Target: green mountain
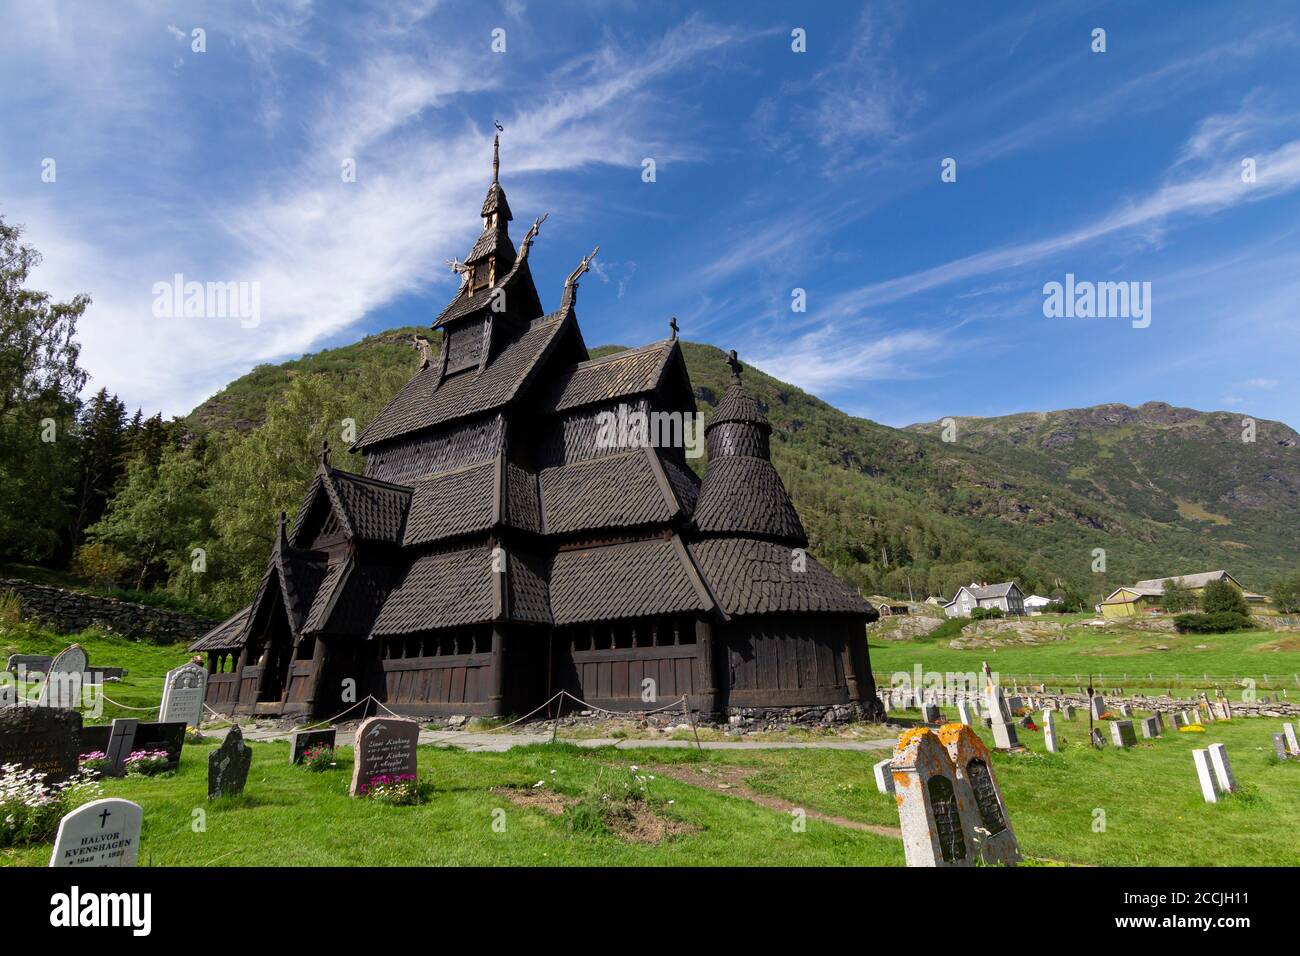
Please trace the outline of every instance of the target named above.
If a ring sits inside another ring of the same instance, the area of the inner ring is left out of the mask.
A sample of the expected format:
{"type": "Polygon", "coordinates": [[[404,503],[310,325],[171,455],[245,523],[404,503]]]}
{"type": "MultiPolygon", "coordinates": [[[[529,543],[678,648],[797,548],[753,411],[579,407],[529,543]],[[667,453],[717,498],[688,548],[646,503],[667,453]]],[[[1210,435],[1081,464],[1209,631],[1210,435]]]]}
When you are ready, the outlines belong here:
{"type": "MultiPolygon", "coordinates": [[[[969,580],[1017,578],[1028,591],[1048,591],[1061,582],[1095,599],[1136,578],[1226,567],[1248,586],[1261,589],[1296,566],[1300,547],[1283,530],[1300,527],[1300,455],[1295,432],[1275,422],[1259,422],[1254,464],[1237,459],[1251,454],[1229,446],[1228,416],[1154,406],[1133,410],[1119,406],[989,420],[957,419],[957,442],[944,442],[939,426],[919,425],[900,430],[848,415],[788,384],[749,368],[744,381],[767,405],[773,428],[773,458],[808,529],[814,554],[867,593],[906,596],[948,595],[969,580]],[[1105,571],[1094,571],[1097,548],[1105,549],[1105,571]]],[[[418,329],[397,329],[283,364],[259,366],[196,408],[186,421],[198,431],[252,431],[298,375],[320,375],[342,394],[370,396],[400,367],[414,373],[420,360],[409,342],[418,329]]],[[[724,353],[710,346],[681,342],[701,411],[708,415],[730,380],[724,353]]],[[[605,354],[620,347],[606,345],[592,354],[605,354]]]]}

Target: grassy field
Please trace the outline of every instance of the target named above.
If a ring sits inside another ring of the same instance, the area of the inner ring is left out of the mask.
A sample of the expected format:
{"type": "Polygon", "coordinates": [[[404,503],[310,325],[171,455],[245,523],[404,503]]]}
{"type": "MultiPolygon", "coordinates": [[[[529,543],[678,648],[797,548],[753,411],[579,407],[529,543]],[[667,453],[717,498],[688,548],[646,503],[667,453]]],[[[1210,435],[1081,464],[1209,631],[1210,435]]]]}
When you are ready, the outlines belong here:
{"type": "MultiPolygon", "coordinates": [[[[397,808],[347,797],[352,752],[340,748],[337,767],[319,775],[287,765],[287,743],[257,744],[246,795],[212,803],[206,800],[206,746],[186,746],[180,771],[173,776],[105,781],[106,794],[135,800],[145,808],[143,865],[792,865],[903,865],[900,841],[852,825],[898,826],[893,799],[875,792],[871,767],[889,751],[776,750],[703,751],[655,748],[586,750],[562,742],[491,754],[427,747],[420,749],[420,770],[435,787],[425,805],[397,808]],[[641,843],[633,834],[583,824],[606,793],[616,795],[639,774],[646,782],[665,839],[641,843]],[[792,806],[812,814],[803,833],[792,828],[792,806]],[[505,832],[493,830],[494,811],[504,811],[505,832]],[[196,832],[196,810],[206,817],[196,832]]],[[[1204,734],[1171,734],[1128,750],[1087,748],[1085,716],[1060,726],[1067,748],[1058,755],[1045,754],[1041,732],[1020,731],[1027,753],[993,757],[1022,851],[1035,863],[1089,865],[1300,865],[1300,761],[1279,763],[1272,755],[1271,737],[1282,721],[1241,719],[1208,725],[1204,734]],[[1208,806],[1200,798],[1190,751],[1224,741],[1243,791],[1208,806]]],[[[97,663],[125,665],[133,672],[122,684],[110,685],[110,697],[132,706],[156,706],[165,670],[187,659],[182,646],[160,647],[89,632],[76,636],[97,663]]],[[[0,631],[0,652],[54,653],[72,640],[21,626],[0,631]]],[[[981,653],[934,649],[926,668],[974,669],[981,653]]],[[[46,865],[49,844],[0,851],[1,865],[46,865]]],[[[890,736],[890,729],[858,724],[842,733],[862,740],[890,736]]],[[[1097,634],[1086,633],[1079,647],[1087,659],[1107,656],[1097,634]]],[[[802,732],[748,738],[814,740],[827,734],[802,732]]],[[[882,650],[897,654],[924,652],[924,641],[882,650]]],[[[1222,653],[1261,654],[1242,645],[1222,653]]]]}
{"type": "Polygon", "coordinates": [[[920,638],[908,641],[869,640],[871,663],[878,682],[887,687],[889,674],[900,671],[911,673],[918,662],[925,671],[977,672],[984,660],[1005,679],[1013,677],[1026,681],[1073,684],[1076,673],[1085,682],[1089,673],[1102,676],[1106,685],[1164,690],[1170,687],[1197,688],[1234,678],[1251,677],[1261,690],[1288,690],[1290,695],[1300,695],[1300,634],[1259,630],[1213,635],[1183,635],[1115,626],[1096,628],[1077,626],[1064,629],[1065,640],[1049,640],[1034,645],[953,649],[949,639],[920,638]]]}

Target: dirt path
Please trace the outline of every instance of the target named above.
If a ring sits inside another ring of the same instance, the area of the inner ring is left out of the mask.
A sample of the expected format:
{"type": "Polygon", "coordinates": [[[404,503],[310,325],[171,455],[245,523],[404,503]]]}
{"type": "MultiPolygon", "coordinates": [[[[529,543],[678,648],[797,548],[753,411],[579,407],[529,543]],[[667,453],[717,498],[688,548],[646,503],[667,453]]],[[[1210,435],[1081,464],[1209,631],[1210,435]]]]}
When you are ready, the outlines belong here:
{"type": "Polygon", "coordinates": [[[900,828],[878,825],[820,813],[771,795],[756,792],[746,784],[746,774],[754,772],[748,768],[721,766],[657,765],[650,768],[653,772],[691,785],[747,800],[765,808],[785,813],[801,808],[808,818],[851,829],[869,832],[883,836],[902,839],[900,828]]]}

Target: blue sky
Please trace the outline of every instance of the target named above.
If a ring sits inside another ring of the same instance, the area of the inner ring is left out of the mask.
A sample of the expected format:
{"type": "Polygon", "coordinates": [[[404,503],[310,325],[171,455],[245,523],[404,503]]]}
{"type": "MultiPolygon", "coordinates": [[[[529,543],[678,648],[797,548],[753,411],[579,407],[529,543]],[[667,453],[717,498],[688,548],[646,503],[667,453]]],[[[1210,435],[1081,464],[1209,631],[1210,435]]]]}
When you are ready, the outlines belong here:
{"type": "Polygon", "coordinates": [[[686,338],[712,343],[851,412],[890,424],[1150,399],[1300,422],[1300,9],[1290,3],[989,3],[749,4],[494,2],[23,3],[0,4],[0,215],[22,224],[45,258],[36,283],[62,296],[85,290],[95,299],[80,329],[93,388],[105,385],[133,404],[178,415],[253,366],[348,342],[389,326],[428,323],[457,287],[444,261],[470,248],[489,174],[493,120],[503,124],[502,177],[514,211],[516,241],[535,215],[550,214],[531,256],[544,305],[555,307],[564,277],[596,242],[602,248],[577,304],[587,343],[636,345],[662,337],[674,313],[686,338]],[[1043,286],[1069,274],[1090,282],[1151,282],[1151,325],[1138,329],[1126,318],[1046,318],[1043,286]],[[194,281],[258,283],[261,319],[155,317],[153,285],[178,273],[194,281]],[[792,289],[805,290],[807,311],[792,312],[792,289]],[[944,159],[956,159],[956,182],[940,179],[944,159]],[[1092,52],[1094,28],[1105,29],[1106,52],[1092,52]],[[794,29],[806,31],[806,53],[792,50],[794,29]],[[343,182],[341,163],[356,161],[356,182],[343,182]],[[655,160],[655,182],[642,181],[644,159],[655,160]],[[505,52],[493,51],[493,30],[505,30],[505,52]],[[204,30],[205,52],[192,50],[194,29],[204,30]],[[45,160],[55,160],[55,181],[42,181],[45,160]]]}

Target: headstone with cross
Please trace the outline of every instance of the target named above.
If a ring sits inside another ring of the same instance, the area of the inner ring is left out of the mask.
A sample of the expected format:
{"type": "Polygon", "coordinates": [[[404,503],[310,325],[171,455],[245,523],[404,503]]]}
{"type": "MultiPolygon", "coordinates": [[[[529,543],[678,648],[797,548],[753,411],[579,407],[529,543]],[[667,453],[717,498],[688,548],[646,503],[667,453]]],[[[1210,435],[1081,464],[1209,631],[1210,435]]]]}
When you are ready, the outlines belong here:
{"type": "Polygon", "coordinates": [[[107,798],[87,803],[63,817],[59,825],[49,866],[54,867],[131,867],[136,865],[144,810],[139,805],[123,799],[107,798]]]}
{"type": "Polygon", "coordinates": [[[108,762],[104,772],[105,776],[118,777],[124,775],[127,761],[132,752],[140,720],[131,718],[117,718],[112,721],[109,737],[105,753],[108,762]]]}

